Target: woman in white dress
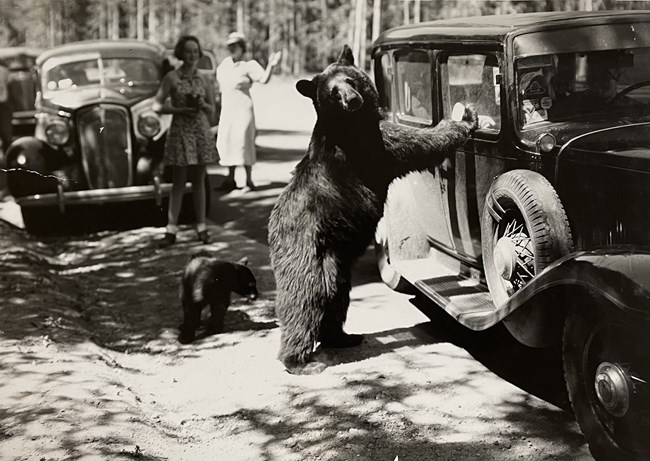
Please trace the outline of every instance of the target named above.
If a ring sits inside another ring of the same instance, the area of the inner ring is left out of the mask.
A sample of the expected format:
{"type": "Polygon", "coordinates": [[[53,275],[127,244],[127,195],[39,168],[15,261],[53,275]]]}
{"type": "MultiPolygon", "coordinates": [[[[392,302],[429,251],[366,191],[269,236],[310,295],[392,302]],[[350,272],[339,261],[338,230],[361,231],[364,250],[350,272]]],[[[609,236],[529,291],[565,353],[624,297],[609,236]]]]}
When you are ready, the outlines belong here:
{"type": "Polygon", "coordinates": [[[220,165],[229,167],[229,173],[221,188],[228,190],[236,189],[235,172],[237,166],[244,166],[246,174],[246,185],[245,190],[254,190],[255,186],[252,180],[252,166],[256,161],[255,138],[256,133],[253,103],[250,93],[250,88],[254,82],[265,83],[269,81],[273,68],[280,62],[280,53],[272,53],[269,58],[268,64],[265,69],[255,60],[245,60],[246,42],[243,34],[235,32],[229,35],[226,42],[230,55],[223,60],[217,69],[216,74],[221,93],[221,101],[222,105],[216,145],[220,156],[220,165]]]}

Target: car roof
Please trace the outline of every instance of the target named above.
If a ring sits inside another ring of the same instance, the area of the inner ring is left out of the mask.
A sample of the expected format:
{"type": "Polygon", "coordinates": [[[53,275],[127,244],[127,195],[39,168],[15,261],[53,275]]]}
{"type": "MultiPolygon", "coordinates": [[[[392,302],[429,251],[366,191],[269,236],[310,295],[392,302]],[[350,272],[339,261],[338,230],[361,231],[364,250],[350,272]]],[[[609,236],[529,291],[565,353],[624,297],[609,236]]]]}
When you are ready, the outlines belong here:
{"type": "Polygon", "coordinates": [[[527,32],[581,25],[602,24],[631,21],[636,22],[650,22],[650,10],[637,10],[615,11],[586,11],[521,13],[502,15],[492,15],[445,19],[402,26],[391,29],[381,34],[373,45],[373,49],[385,45],[436,40],[445,41],[460,40],[494,42],[503,42],[506,36],[527,32]]]}
{"type": "Polygon", "coordinates": [[[115,40],[89,40],[70,43],[58,46],[42,53],[37,60],[37,65],[41,65],[45,61],[54,57],[60,57],[77,54],[92,53],[98,53],[104,57],[127,57],[157,59],[161,57],[165,48],[160,45],[142,40],[126,39],[119,39],[115,40]]]}

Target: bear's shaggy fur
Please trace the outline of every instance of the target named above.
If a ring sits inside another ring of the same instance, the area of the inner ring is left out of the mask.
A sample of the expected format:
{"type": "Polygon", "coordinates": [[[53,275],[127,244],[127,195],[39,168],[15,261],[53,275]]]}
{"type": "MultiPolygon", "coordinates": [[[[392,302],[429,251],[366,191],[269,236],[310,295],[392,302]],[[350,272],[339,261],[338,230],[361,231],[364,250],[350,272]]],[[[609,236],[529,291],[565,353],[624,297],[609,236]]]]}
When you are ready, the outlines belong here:
{"type": "Polygon", "coordinates": [[[306,156],[297,165],[290,183],[281,194],[270,215],[269,226],[270,257],[277,285],[276,311],[281,324],[281,345],[279,358],[291,373],[314,373],[322,370],[323,364],[309,364],[316,343],[320,342],[322,347],[345,347],[361,344],[361,335],[348,335],[343,330],[350,298],[352,263],[363,254],[373,237],[391,181],[413,170],[423,170],[441,163],[466,141],[477,125],[477,115],[471,107],[466,108],[462,122],[444,120],[432,129],[418,129],[401,126],[383,121],[376,89],[365,73],[356,68],[350,49],[346,45],[338,60],[311,80],[301,80],[296,85],[299,92],[312,99],[317,113],[317,119],[306,156]]]}
{"type": "Polygon", "coordinates": [[[218,333],[223,331],[224,319],[231,300],[231,291],[252,300],[256,299],[258,295],[255,277],[247,265],[248,261],[244,258],[236,263],[218,259],[206,252],[199,252],[191,257],[184,269],[180,285],[180,295],[184,318],[183,323],[179,328],[180,332],[178,339],[183,344],[191,343],[195,338],[195,333],[200,324],[202,310],[209,304],[211,310],[211,314],[207,329],[208,333],[218,333]]]}

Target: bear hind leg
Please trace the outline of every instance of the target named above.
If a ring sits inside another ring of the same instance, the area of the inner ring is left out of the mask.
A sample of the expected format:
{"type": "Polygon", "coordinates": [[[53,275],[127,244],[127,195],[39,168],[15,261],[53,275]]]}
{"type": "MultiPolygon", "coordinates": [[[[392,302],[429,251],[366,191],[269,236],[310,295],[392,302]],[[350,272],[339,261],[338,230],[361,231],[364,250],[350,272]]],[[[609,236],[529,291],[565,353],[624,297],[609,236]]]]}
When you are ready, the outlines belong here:
{"type": "Polygon", "coordinates": [[[350,300],[349,293],[351,288],[351,284],[348,280],[340,287],[339,292],[333,301],[326,306],[319,332],[319,339],[321,347],[326,348],[344,348],[357,346],[361,344],[363,340],[363,336],[358,334],[348,334],[342,329],[346,319],[350,300]]]}

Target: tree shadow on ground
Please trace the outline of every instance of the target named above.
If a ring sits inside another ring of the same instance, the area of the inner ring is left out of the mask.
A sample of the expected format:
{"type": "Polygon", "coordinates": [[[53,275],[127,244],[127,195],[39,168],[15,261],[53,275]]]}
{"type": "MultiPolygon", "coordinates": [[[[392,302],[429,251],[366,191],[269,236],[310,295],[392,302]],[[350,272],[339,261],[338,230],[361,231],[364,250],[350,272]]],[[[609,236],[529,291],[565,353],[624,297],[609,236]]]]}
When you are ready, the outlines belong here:
{"type": "MultiPolygon", "coordinates": [[[[139,426],[152,430],[173,444],[181,443],[179,435],[142,414],[139,398],[130,388],[118,379],[97,371],[95,362],[103,362],[108,366],[122,368],[112,363],[100,349],[96,354],[91,353],[68,356],[64,359],[70,371],[60,372],[60,364],[53,363],[51,356],[32,351],[27,346],[24,353],[6,352],[0,353],[10,364],[12,374],[4,373],[0,382],[3,398],[0,414],[0,445],[17,437],[29,440],[21,449],[26,450],[37,447],[38,459],[83,459],[87,456],[103,455],[102,459],[137,459],[153,460],[167,459],[150,455],[151,448],[134,446],[133,434],[124,430],[126,421],[130,427],[139,426]],[[17,382],[26,379],[31,386],[25,389],[9,385],[8,377],[17,382]],[[57,433],[56,439],[51,438],[50,433],[57,433]]],[[[124,368],[124,372],[134,372],[124,368]]]]}
{"type": "Polygon", "coordinates": [[[411,299],[411,303],[433,321],[426,325],[432,335],[440,341],[450,342],[462,348],[498,376],[532,394],[567,411],[571,410],[564,379],[560,346],[545,348],[531,348],[519,343],[507,330],[504,325],[500,323],[484,331],[473,331],[457,323],[454,319],[432,302],[422,296],[417,296],[411,299]]]}
{"type": "Polygon", "coordinates": [[[247,255],[257,279],[260,298],[248,306],[234,294],[232,307],[226,317],[226,329],[271,328],[274,315],[271,298],[275,288],[266,253],[255,241],[244,241],[232,233],[219,235],[218,241],[208,245],[200,245],[193,230],[181,230],[176,245],[163,250],[156,244],[161,235],[159,229],[143,228],[119,233],[105,232],[86,236],[82,239],[51,239],[47,244],[25,235],[22,231],[11,229],[14,244],[3,248],[0,287],[6,296],[0,307],[3,317],[2,333],[5,340],[45,336],[56,342],[72,344],[90,339],[100,345],[120,351],[132,350],[153,351],[151,342],[161,338],[163,343],[175,342],[176,328],[183,321],[179,295],[179,285],[181,273],[191,254],[200,251],[212,251],[223,259],[234,261],[247,255]]]}
{"type": "MultiPolygon", "coordinates": [[[[241,409],[233,413],[213,416],[215,427],[228,426],[232,434],[263,434],[266,441],[261,447],[261,460],[275,460],[279,445],[302,459],[347,459],[374,460],[411,459],[452,460],[463,459],[479,461],[513,459],[521,459],[520,450],[548,437],[548,424],[557,427],[554,433],[564,432],[556,453],[545,453],[549,460],[559,455],[574,459],[568,452],[578,452],[585,441],[575,429],[575,424],[568,413],[532,406],[529,398],[524,396],[494,403],[499,409],[487,416],[478,411],[471,414],[428,414],[436,408],[435,400],[441,389],[441,384],[429,382],[417,387],[403,381],[394,369],[389,376],[375,374],[361,379],[348,379],[329,390],[321,387],[310,389],[308,384],[291,386],[287,390],[289,410],[280,411],[274,407],[241,409]],[[477,439],[471,435],[477,424],[495,428],[487,440],[476,441],[448,442],[455,439],[477,439]],[[351,400],[361,400],[360,404],[340,405],[329,402],[327,396],[349,392],[351,400]],[[431,395],[430,405],[420,400],[416,403],[409,402],[416,395],[431,395]],[[392,435],[396,432],[400,433],[397,441],[392,435]]],[[[468,375],[448,378],[442,385],[454,389],[454,395],[484,392],[477,385],[480,377],[468,375]]]]}

